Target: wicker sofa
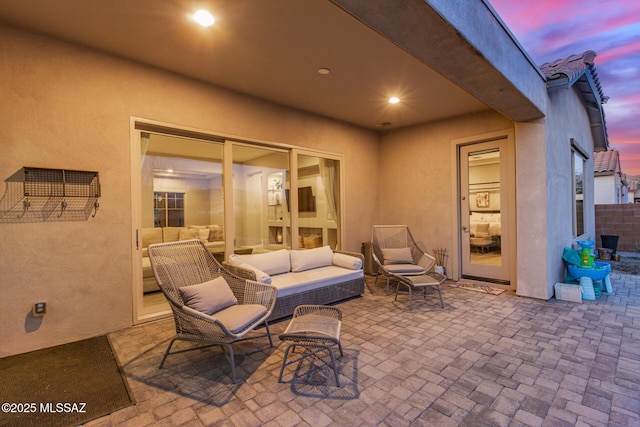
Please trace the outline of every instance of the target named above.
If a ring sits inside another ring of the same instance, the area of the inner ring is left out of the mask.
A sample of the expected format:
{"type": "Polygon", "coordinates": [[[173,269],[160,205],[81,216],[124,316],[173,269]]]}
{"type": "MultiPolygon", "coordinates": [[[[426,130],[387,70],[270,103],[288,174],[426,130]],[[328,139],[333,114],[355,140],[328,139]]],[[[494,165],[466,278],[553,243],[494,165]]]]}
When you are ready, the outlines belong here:
{"type": "Polygon", "coordinates": [[[224,267],[234,274],[243,278],[277,286],[278,294],[275,306],[269,320],[280,319],[291,315],[296,306],[303,304],[328,304],[361,295],[364,291],[364,278],[363,263],[364,259],[363,254],[340,251],[332,251],[328,245],[319,248],[300,250],[291,250],[283,249],[267,253],[247,255],[231,255],[228,261],[224,263],[224,267]]]}
{"type": "Polygon", "coordinates": [[[148,256],[148,247],[150,244],[171,242],[176,241],[197,238],[203,242],[211,252],[224,251],[224,238],[222,226],[216,225],[193,225],[188,227],[166,227],[142,228],[141,232],[142,252],[143,282],[143,292],[146,293],[160,290],[155,279],[148,256]]]}

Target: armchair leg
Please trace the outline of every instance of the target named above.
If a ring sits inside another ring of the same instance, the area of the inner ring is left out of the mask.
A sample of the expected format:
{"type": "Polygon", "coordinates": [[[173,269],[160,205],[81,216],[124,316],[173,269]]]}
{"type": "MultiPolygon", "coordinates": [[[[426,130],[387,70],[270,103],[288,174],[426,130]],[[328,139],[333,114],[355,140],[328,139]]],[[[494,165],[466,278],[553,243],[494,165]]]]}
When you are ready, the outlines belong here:
{"type": "Polygon", "coordinates": [[[162,369],[167,357],[170,353],[170,350],[175,341],[179,338],[177,336],[173,338],[172,338],[165,352],[162,360],[160,364],[159,369],[162,369]]]}
{"type": "Polygon", "coordinates": [[[270,347],[273,347],[272,337],[270,331],[269,326],[267,320],[264,321],[267,336],[269,340],[270,343],[270,347]]]}
{"type": "Polygon", "coordinates": [[[225,354],[227,358],[231,368],[232,380],[233,384],[236,384],[236,374],[235,361],[233,348],[231,344],[223,344],[223,349],[226,349],[225,354]]]}

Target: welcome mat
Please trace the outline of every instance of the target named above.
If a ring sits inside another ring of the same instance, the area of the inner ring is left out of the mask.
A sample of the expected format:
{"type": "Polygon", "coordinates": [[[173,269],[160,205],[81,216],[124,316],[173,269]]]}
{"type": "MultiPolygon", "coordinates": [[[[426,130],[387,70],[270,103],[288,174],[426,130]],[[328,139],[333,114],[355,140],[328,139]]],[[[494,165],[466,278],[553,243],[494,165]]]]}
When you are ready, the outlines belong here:
{"type": "Polygon", "coordinates": [[[81,341],[0,359],[0,403],[2,407],[0,414],[0,426],[65,426],[78,425],[134,404],[132,396],[109,341],[106,335],[81,341]]]}
{"type": "Polygon", "coordinates": [[[486,293],[493,295],[499,295],[506,291],[506,289],[484,285],[463,281],[452,283],[449,286],[465,289],[477,292],[486,293]]]}

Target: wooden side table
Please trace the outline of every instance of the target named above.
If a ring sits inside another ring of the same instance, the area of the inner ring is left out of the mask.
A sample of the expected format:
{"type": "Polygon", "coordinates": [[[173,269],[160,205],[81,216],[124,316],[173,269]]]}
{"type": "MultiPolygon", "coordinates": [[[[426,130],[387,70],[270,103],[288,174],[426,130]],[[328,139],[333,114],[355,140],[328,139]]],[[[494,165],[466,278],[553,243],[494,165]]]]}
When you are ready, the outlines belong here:
{"type": "Polygon", "coordinates": [[[340,335],[342,320],[342,311],[337,307],[322,305],[299,305],[294,311],[292,319],[284,332],[278,337],[283,341],[289,342],[285,352],[278,382],[282,382],[282,377],[285,367],[325,350],[329,352],[337,386],[341,388],[336,360],[332,347],[338,345],[341,357],[343,353],[340,341],[340,335]],[[296,359],[288,361],[289,352],[295,353],[297,346],[304,347],[304,353],[296,359]]]}

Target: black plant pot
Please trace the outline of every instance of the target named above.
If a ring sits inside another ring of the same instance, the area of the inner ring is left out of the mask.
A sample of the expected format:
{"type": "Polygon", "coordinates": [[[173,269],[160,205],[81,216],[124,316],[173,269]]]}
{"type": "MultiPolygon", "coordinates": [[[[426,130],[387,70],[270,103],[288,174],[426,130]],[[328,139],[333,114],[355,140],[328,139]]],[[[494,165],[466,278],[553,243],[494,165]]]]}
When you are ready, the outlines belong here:
{"type": "Polygon", "coordinates": [[[605,248],[612,249],[612,254],[616,254],[619,236],[615,235],[601,235],[602,247],[605,248]]]}

